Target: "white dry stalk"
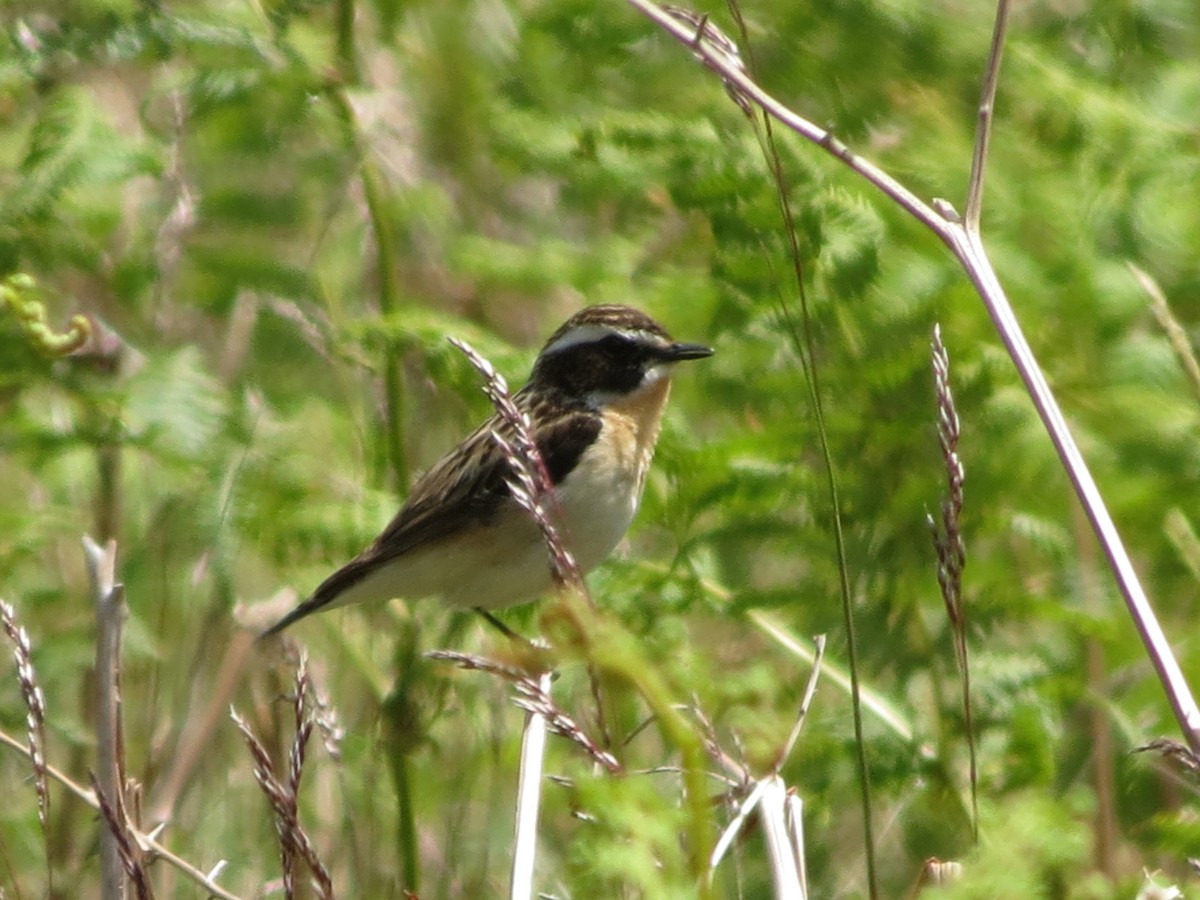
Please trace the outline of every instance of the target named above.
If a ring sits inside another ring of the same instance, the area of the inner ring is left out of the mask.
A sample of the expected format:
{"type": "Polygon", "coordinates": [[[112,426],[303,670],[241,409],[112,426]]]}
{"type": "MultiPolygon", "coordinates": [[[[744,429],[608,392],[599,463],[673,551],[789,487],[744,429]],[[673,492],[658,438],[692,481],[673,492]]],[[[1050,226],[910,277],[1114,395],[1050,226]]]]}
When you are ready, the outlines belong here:
{"type": "Polygon", "coordinates": [[[956,257],[983,302],[1053,444],[1066,473],[1106,555],[1130,615],[1171,704],[1182,733],[1192,749],[1200,753],[1200,710],[1136,572],[1101,494],[1078,447],[985,250],[980,229],[983,186],[993,109],[1010,0],[998,0],[996,21],[984,78],[965,214],[959,215],[950,203],[936,198],[928,203],[825,130],[786,107],[730,62],[727,55],[707,41],[696,39],[696,29],[671,16],[651,0],[625,0],[690,49],[733,90],[755,104],[787,128],[824,150],[869,182],[936,235],[956,257]]]}
{"type": "MultiPolygon", "coordinates": [[[[548,725],[547,716],[535,711],[527,711],[522,741],[515,823],[515,832],[510,884],[510,900],[529,900],[534,896],[533,878],[536,859],[537,832],[548,725]]],[[[553,673],[546,672],[538,676],[538,686],[542,694],[549,696],[553,673]]]]}
{"type": "Polygon", "coordinates": [[[804,870],[803,857],[797,857],[797,847],[793,830],[794,811],[789,803],[790,792],[782,778],[776,774],[763,780],[764,789],[761,794],[758,809],[772,871],[776,897],[800,900],[805,900],[807,893],[801,874],[804,870]]]}
{"type": "Polygon", "coordinates": [[[805,900],[807,893],[802,821],[802,804],[799,798],[791,792],[778,774],[772,774],[757,781],[718,840],[710,857],[709,880],[752,814],[757,812],[763,829],[775,887],[775,896],[789,900],[805,900]]]}
{"type": "Polygon", "coordinates": [[[514,682],[514,689],[517,695],[513,702],[525,711],[544,717],[549,732],[568,739],[585,750],[594,762],[613,774],[621,772],[621,764],[612,754],[602,748],[579,726],[577,722],[554,703],[542,675],[534,676],[525,675],[514,682]]]}
{"type": "Polygon", "coordinates": [[[733,818],[723,831],[713,849],[709,862],[710,876],[723,859],[726,853],[740,833],[749,816],[753,813],[759,802],[762,794],[766,789],[765,781],[758,781],[752,790],[741,803],[733,818]]]}
{"type": "Polygon", "coordinates": [[[797,864],[800,882],[805,898],[807,894],[807,880],[806,853],[803,822],[803,800],[795,791],[788,793],[785,802],[785,826],[792,845],[792,850],[797,864]]]}
{"type": "Polygon", "coordinates": [[[762,825],[776,889],[776,897],[805,899],[807,895],[807,885],[803,838],[802,801],[785,783],[779,773],[795,745],[814,696],[821,672],[826,643],[826,635],[818,635],[814,640],[815,647],[811,670],[799,707],[795,723],[769,775],[754,782],[754,787],[740,805],[733,819],[723,832],[710,858],[710,877],[753,811],[757,810],[762,825]]]}

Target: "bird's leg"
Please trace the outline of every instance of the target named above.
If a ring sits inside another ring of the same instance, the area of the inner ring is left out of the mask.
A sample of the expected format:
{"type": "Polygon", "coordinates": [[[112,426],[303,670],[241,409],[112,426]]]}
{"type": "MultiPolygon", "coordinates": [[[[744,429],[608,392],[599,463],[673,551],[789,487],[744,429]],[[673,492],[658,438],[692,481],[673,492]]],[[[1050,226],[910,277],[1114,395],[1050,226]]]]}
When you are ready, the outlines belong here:
{"type": "Polygon", "coordinates": [[[492,626],[505,636],[510,639],[530,647],[534,646],[533,642],[518,634],[487,610],[481,607],[474,607],[475,611],[479,614],[492,626]]]}

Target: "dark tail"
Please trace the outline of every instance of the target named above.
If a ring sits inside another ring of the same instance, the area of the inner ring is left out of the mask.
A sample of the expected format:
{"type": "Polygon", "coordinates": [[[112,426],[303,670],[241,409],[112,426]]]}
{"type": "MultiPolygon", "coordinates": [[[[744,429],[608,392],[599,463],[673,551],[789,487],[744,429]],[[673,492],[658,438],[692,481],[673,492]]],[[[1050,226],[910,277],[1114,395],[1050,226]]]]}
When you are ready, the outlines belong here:
{"type": "Polygon", "coordinates": [[[330,606],[335,605],[340,595],[369,574],[376,564],[373,558],[364,554],[337,570],[322,582],[309,598],[301,603],[278,622],[261,633],[256,640],[260,641],[275,635],[297,621],[330,606]]]}
{"type": "Polygon", "coordinates": [[[277,634],[290,625],[327,605],[327,601],[317,602],[319,594],[314,594],[286,615],[279,621],[259,634],[256,640],[261,641],[277,634]]]}

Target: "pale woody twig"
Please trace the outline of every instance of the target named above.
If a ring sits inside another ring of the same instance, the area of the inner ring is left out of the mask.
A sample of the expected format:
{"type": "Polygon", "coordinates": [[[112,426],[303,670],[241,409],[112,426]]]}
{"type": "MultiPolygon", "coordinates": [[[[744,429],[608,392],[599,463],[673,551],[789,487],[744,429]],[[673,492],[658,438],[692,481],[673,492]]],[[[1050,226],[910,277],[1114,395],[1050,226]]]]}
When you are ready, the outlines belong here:
{"type": "Polygon", "coordinates": [[[788,738],[776,759],[773,772],[778,775],[793,750],[805,721],[814,696],[821,673],[827,640],[826,635],[820,634],[814,638],[814,651],[810,674],[803,694],[796,719],[788,738]]]}
{"type": "MultiPolygon", "coordinates": [[[[96,784],[112,806],[113,814],[105,818],[107,822],[119,825],[126,822],[124,786],[120,683],[120,651],[121,629],[125,615],[124,586],[115,580],[116,542],[110,539],[102,549],[88,536],[83,537],[83,547],[97,615],[96,661],[95,668],[97,699],[96,719],[97,755],[96,784]]],[[[122,836],[117,827],[104,827],[100,833],[101,895],[105,900],[121,900],[124,896],[124,869],[120,843],[122,836]]]]}
{"type": "Polygon", "coordinates": [[[855,154],[829,131],[816,125],[792,111],[765,91],[743,71],[732,63],[724,52],[707,41],[696,41],[696,28],[680,21],[649,0],[625,0],[689,48],[732,89],[759,106],[786,127],[821,147],[868,180],[948,243],[948,223],[944,217],[880,168],[855,154]]]}
{"type": "MultiPolygon", "coordinates": [[[[150,836],[128,825],[128,833],[146,854],[163,860],[203,888],[207,894],[220,900],[243,900],[238,896],[217,884],[215,879],[224,866],[220,863],[214,867],[212,875],[206,874],[150,836]]],[[[54,766],[47,763],[45,769],[48,776],[59,783],[78,799],[96,811],[100,812],[100,804],[94,792],[82,786],[54,766]]],[[[29,757],[30,751],[26,745],[0,730],[0,743],[29,757]]]]}
{"type": "Polygon", "coordinates": [[[1027,390],[1107,556],[1126,605],[1163,686],[1185,738],[1194,751],[1200,752],[1200,711],[1170,645],[1144,591],[1106,505],[1079,450],[982,245],[977,231],[966,227],[947,202],[928,204],[873,164],[856,155],[830,133],[791,111],[731,64],[719,50],[695,38],[695,30],[671,17],[650,0],[625,0],[704,59],[705,65],[784,125],[826,151],[866,179],[934,233],[952,250],[979,294],[1027,390]]]}

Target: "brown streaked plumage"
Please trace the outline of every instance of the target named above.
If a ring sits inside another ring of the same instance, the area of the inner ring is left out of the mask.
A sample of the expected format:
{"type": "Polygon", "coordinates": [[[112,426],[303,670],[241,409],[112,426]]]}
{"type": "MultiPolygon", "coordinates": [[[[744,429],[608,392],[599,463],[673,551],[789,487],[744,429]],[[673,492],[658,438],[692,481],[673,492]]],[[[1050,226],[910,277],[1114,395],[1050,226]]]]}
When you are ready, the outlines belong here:
{"type": "MultiPolygon", "coordinates": [[[[631,307],[610,305],[586,308],[569,319],[548,340],[535,362],[529,382],[513,398],[533,422],[534,437],[554,484],[564,537],[584,573],[599,563],[618,544],[639,503],[669,392],[669,367],[676,362],[709,356],[712,349],[698,345],[676,343],[656,321],[631,307]]],[[[508,494],[509,465],[491,435],[508,430],[500,416],[493,416],[424,474],[397,515],[369,547],[319,585],[311,596],[264,634],[269,635],[318,610],[356,602],[436,595],[455,608],[495,608],[535,599],[552,585],[542,535],[508,494]]]]}

